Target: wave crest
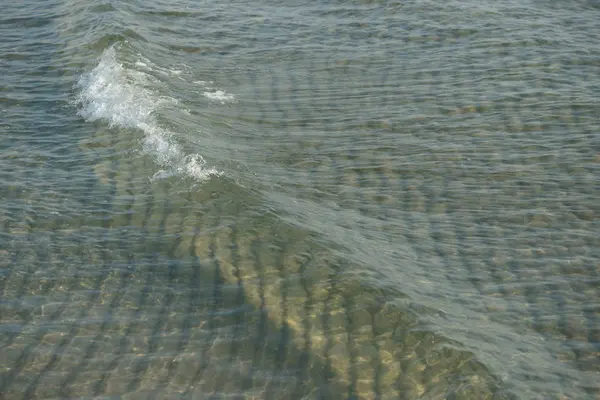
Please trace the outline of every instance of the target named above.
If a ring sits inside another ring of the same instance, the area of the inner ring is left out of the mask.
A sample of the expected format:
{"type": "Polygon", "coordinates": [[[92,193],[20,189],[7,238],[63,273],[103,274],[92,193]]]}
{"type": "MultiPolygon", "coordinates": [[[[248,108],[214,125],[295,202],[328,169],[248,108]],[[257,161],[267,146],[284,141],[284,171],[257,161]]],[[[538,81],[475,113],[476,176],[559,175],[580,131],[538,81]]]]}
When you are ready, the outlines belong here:
{"type": "Polygon", "coordinates": [[[77,102],[79,106],[78,114],[88,121],[102,120],[115,127],[139,129],[144,132],[142,151],[152,156],[155,162],[162,168],[153,178],[181,175],[188,176],[198,180],[205,180],[213,176],[223,174],[214,168],[205,168],[206,162],[200,154],[186,154],[174,140],[172,132],[160,126],[154,116],[161,103],[177,101],[156,95],[147,85],[152,77],[143,72],[127,68],[118,61],[114,44],[103,52],[97,65],[89,72],[81,76],[77,84],[79,91],[77,102]]]}

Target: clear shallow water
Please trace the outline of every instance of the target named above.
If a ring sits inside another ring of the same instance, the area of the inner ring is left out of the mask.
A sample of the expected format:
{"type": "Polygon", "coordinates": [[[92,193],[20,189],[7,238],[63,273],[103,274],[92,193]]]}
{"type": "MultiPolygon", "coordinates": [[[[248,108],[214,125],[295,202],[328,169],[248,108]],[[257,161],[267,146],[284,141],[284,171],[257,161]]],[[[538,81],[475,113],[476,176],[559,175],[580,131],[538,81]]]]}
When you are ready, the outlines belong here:
{"type": "Polygon", "coordinates": [[[0,303],[0,392],[4,398],[61,398],[70,397],[179,398],[242,397],[265,398],[594,398],[599,395],[600,283],[598,207],[600,43],[597,38],[600,11],[594,2],[506,2],[494,3],[380,2],[240,3],[66,1],[6,6],[2,19],[2,85],[0,303]]]}

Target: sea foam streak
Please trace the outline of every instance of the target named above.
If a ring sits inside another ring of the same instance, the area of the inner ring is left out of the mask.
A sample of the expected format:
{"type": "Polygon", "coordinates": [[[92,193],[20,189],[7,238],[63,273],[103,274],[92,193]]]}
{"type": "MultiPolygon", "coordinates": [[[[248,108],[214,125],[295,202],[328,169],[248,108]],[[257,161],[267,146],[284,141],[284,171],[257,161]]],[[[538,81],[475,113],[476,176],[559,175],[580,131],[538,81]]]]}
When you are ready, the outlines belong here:
{"type": "Polygon", "coordinates": [[[114,46],[104,51],[97,66],[92,70],[81,77],[77,85],[80,90],[78,101],[80,108],[78,113],[88,121],[104,120],[111,126],[140,129],[144,132],[143,151],[153,156],[155,162],[164,169],[154,174],[153,179],[159,179],[177,175],[184,175],[200,180],[208,179],[212,175],[222,174],[214,168],[205,169],[205,160],[199,154],[185,154],[178,144],[172,138],[173,134],[169,130],[162,128],[154,118],[154,114],[161,103],[169,101],[156,95],[144,85],[151,77],[142,72],[127,68],[118,62],[114,46]]]}

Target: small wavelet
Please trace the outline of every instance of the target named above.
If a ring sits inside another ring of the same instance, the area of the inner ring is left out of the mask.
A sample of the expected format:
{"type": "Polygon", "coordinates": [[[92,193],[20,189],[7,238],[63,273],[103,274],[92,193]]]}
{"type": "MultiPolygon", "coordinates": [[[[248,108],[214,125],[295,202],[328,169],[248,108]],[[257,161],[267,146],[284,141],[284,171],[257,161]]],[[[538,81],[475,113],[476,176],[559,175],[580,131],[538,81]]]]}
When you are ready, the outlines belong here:
{"type": "MultiPolygon", "coordinates": [[[[112,127],[141,129],[144,133],[142,151],[152,156],[154,160],[161,168],[151,179],[160,179],[177,175],[190,177],[199,180],[205,180],[213,176],[218,176],[223,173],[212,167],[207,169],[205,160],[198,154],[186,154],[173,137],[173,132],[160,126],[154,116],[162,103],[178,101],[158,95],[146,86],[153,78],[144,72],[128,68],[118,61],[115,45],[108,48],[103,52],[97,65],[90,72],[83,74],[76,85],[80,91],[77,101],[80,115],[88,121],[104,120],[112,127]]],[[[147,66],[147,63],[139,61],[139,65],[147,66]]]]}

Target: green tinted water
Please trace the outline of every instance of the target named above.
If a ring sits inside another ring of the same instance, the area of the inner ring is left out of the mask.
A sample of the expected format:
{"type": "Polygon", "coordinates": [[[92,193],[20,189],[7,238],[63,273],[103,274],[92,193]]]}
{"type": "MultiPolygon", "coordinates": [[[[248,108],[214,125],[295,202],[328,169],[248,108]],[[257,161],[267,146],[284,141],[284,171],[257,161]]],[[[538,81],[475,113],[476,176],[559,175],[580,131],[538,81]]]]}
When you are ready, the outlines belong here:
{"type": "Polygon", "coordinates": [[[261,398],[593,398],[598,395],[599,297],[598,173],[599,157],[597,8],[591,3],[504,2],[492,5],[423,2],[285,3],[97,3],[55,2],[41,9],[35,4],[10,6],[2,18],[2,115],[0,283],[0,392],[3,398],[63,398],[72,397],[179,398],[240,397],[261,398]]]}

